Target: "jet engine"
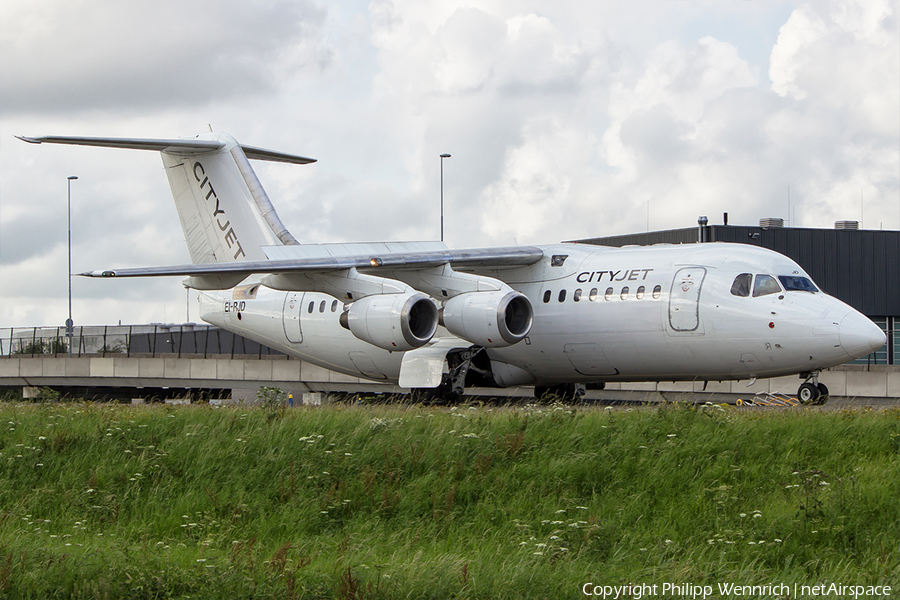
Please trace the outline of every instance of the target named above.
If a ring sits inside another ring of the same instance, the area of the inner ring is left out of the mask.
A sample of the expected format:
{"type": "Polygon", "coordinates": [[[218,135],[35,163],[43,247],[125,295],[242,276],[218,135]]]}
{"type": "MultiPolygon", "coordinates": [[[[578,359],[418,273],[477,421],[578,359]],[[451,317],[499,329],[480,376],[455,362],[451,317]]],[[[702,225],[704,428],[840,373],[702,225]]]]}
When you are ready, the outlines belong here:
{"type": "Polygon", "coordinates": [[[437,307],[429,297],[420,293],[407,294],[377,294],[364,297],[352,303],[348,309],[340,316],[340,323],[358,338],[376,346],[391,351],[405,351],[420,347],[430,341],[437,329],[438,317],[437,307]]]}
{"type": "Polygon", "coordinates": [[[517,343],[527,335],[532,325],[534,313],[532,305],[525,295],[508,289],[494,292],[471,292],[458,295],[445,302],[441,315],[441,323],[452,333],[481,347],[504,347],[517,343]]]}

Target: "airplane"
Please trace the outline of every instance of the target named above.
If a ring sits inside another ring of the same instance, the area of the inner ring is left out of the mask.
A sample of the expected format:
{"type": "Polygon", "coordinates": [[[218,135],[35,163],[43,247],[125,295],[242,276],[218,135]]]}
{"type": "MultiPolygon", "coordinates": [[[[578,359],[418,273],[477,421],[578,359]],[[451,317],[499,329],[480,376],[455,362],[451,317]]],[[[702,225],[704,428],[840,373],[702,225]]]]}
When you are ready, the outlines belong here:
{"type": "Polygon", "coordinates": [[[830,393],[817,377],[825,369],[869,354],[885,344],[885,332],[858,311],[821,291],[797,263],[774,251],[748,245],[722,242],[615,248],[572,243],[454,250],[439,242],[300,244],[283,225],[248,160],[311,164],[315,159],[243,145],[228,134],[211,132],[178,139],[70,137],[20,137],[23,141],[159,151],[193,264],[186,265],[88,271],[81,276],[104,278],[182,276],[184,287],[199,290],[202,320],[313,364],[351,376],[396,384],[423,400],[454,400],[472,386],[496,387],[534,386],[536,396],[554,393],[570,399],[613,382],[703,381],[746,380],[800,374],[799,399],[804,403],[824,403],[830,393]]]}

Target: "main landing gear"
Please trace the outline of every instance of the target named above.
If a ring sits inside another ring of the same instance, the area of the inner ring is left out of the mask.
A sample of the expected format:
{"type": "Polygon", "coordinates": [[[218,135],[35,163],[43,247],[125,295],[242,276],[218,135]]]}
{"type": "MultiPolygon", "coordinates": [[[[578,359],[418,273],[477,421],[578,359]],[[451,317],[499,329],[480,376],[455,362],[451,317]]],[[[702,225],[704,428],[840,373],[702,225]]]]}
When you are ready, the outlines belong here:
{"type": "Polygon", "coordinates": [[[826,403],[829,397],[829,389],[823,384],[818,382],[818,378],[819,372],[811,372],[807,373],[803,373],[799,376],[805,379],[804,383],[800,385],[797,394],[798,398],[803,405],[822,405],[826,403]]]}
{"type": "Polygon", "coordinates": [[[417,388],[412,391],[413,401],[429,404],[436,404],[455,403],[463,396],[467,385],[493,386],[493,378],[490,368],[490,361],[483,347],[473,346],[468,348],[452,350],[447,355],[447,371],[442,376],[442,383],[437,388],[417,388]]]}

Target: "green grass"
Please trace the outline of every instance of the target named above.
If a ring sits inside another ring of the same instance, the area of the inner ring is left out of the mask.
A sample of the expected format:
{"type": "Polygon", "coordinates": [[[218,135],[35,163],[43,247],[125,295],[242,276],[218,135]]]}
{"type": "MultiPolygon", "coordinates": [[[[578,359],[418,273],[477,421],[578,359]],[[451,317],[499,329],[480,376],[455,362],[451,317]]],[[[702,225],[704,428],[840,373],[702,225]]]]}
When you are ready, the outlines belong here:
{"type": "Polygon", "coordinates": [[[633,410],[576,409],[562,406],[504,408],[462,407],[451,409],[333,406],[275,412],[250,408],[0,404],[0,598],[576,598],[585,583],[615,585],[632,583],[757,584],[900,584],[900,411],[868,412],[764,411],[678,406],[633,410]]]}

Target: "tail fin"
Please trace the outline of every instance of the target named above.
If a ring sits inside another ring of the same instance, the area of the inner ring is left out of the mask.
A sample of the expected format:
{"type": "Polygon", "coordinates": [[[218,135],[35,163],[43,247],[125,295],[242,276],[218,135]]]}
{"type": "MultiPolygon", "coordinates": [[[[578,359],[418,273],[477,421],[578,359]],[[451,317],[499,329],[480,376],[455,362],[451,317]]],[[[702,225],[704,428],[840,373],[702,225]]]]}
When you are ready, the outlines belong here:
{"type": "Polygon", "coordinates": [[[179,149],[168,149],[160,152],[193,263],[229,262],[245,260],[266,260],[261,246],[298,244],[282,224],[251,167],[245,153],[232,137],[222,134],[205,134],[197,137],[217,141],[223,144],[219,149],[199,154],[179,149]]]}
{"type": "Polygon", "coordinates": [[[314,159],[279,153],[249,146],[241,146],[231,135],[209,132],[189,139],[164,140],[160,139],[83,138],[63,137],[19,138],[32,143],[55,143],[154,150],[160,151],[193,264],[266,259],[262,246],[299,244],[282,223],[252,168],[248,158],[300,164],[312,163],[314,159]]]}

